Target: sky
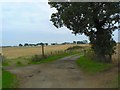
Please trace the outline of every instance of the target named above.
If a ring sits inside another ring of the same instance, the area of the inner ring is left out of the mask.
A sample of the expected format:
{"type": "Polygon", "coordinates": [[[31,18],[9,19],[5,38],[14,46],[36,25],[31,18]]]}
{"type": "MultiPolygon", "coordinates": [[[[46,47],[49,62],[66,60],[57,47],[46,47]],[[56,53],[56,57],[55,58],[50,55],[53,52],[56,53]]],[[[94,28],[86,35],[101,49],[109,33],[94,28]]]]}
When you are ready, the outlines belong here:
{"type": "MultiPolygon", "coordinates": [[[[54,26],[50,20],[50,17],[53,12],[55,12],[57,11],[49,6],[47,1],[42,2],[34,0],[3,0],[5,1],[0,3],[1,4],[2,4],[0,8],[2,8],[0,11],[0,25],[1,25],[0,29],[1,37],[2,35],[0,42],[0,46],[2,41],[2,45],[3,45],[7,46],[12,45],[12,46],[17,45],[20,43],[24,44],[25,43],[38,43],[40,42],[51,43],[58,42],[56,43],[69,42],[81,40],[88,40],[88,38],[84,35],[80,35],[74,36],[76,35],[72,34],[72,31],[71,31],[65,27],[58,29],[54,26]]],[[[118,34],[117,30],[114,34],[114,38],[117,42],[118,40],[118,34]]]]}

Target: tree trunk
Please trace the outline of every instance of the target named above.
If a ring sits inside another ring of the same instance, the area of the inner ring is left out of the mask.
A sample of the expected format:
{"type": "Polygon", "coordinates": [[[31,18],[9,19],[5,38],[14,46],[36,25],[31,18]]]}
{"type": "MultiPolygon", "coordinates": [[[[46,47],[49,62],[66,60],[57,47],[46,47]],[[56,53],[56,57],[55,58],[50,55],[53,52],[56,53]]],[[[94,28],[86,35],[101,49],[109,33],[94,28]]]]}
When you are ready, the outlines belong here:
{"type": "Polygon", "coordinates": [[[112,60],[112,56],[113,55],[109,54],[109,61],[111,64],[112,60]]]}
{"type": "Polygon", "coordinates": [[[106,59],[104,54],[96,54],[97,58],[96,59],[100,62],[106,62],[106,59]]]}

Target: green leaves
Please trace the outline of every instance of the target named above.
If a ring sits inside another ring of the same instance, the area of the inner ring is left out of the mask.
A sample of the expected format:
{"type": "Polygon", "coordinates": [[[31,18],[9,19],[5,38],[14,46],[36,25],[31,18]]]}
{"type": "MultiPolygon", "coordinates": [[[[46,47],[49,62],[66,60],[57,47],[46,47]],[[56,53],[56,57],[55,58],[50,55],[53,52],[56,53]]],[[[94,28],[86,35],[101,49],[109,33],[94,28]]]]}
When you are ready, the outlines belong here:
{"type": "Polygon", "coordinates": [[[51,17],[51,21],[52,21],[54,26],[58,28],[65,26],[69,29],[73,31],[74,34],[83,34],[83,33],[87,36],[88,36],[91,42],[93,48],[96,53],[96,54],[107,55],[112,55],[112,53],[114,50],[114,48],[115,44],[111,44],[111,43],[115,43],[114,39],[113,41],[111,35],[113,31],[120,28],[120,25],[117,25],[120,19],[120,12],[119,14],[120,8],[120,3],[118,2],[64,2],[49,2],[49,5],[52,7],[56,8],[57,12],[52,14],[51,17]]]}

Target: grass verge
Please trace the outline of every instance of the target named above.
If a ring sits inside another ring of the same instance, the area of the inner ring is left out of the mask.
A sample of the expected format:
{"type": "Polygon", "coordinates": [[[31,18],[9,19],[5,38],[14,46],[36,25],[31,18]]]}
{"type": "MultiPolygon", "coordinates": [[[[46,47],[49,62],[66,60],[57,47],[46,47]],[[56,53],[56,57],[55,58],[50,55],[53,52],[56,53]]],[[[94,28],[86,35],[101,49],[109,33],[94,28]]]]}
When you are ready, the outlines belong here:
{"type": "Polygon", "coordinates": [[[2,89],[2,71],[0,67],[0,89],[2,89]]]}
{"type": "MultiPolygon", "coordinates": [[[[25,57],[21,57],[10,59],[9,60],[8,57],[2,65],[6,67],[7,66],[13,66],[17,67],[26,66],[34,64],[47,63],[61,58],[66,56],[73,55],[80,53],[81,52],[71,52],[67,53],[63,53],[55,54],[48,56],[47,55],[44,59],[43,57],[41,58],[33,58],[36,60],[34,61],[31,59],[36,55],[33,56],[25,57]]],[[[39,55],[37,55],[37,56],[41,56],[39,55]]]]}
{"type": "Polygon", "coordinates": [[[83,71],[87,72],[89,74],[95,74],[100,72],[105,71],[109,69],[113,66],[112,64],[102,63],[94,61],[96,60],[91,60],[91,59],[85,56],[82,56],[76,61],[77,65],[81,67],[82,70],[83,68],[83,71]]]}
{"type": "Polygon", "coordinates": [[[3,90],[5,88],[13,88],[17,87],[17,83],[18,85],[17,81],[17,77],[11,73],[7,71],[3,70],[2,73],[2,86],[3,90]]]}
{"type": "Polygon", "coordinates": [[[41,59],[40,61],[34,62],[31,61],[30,64],[34,64],[47,63],[57,60],[66,56],[74,55],[78,53],[74,52],[70,52],[72,53],[64,53],[56,55],[49,56],[46,58],[41,59]]]}

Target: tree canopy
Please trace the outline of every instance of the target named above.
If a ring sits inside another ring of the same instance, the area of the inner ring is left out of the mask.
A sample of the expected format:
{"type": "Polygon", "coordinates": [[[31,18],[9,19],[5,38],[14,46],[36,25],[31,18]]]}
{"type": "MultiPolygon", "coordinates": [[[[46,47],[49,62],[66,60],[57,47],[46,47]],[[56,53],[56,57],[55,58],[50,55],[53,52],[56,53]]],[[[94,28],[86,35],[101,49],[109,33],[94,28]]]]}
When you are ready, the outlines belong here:
{"type": "Polygon", "coordinates": [[[49,4],[51,7],[52,8],[56,8],[57,12],[53,13],[51,16],[51,17],[50,21],[52,21],[54,26],[58,28],[65,26],[69,29],[73,31],[74,34],[83,34],[83,33],[87,36],[88,36],[91,42],[93,50],[95,51],[98,56],[100,55],[104,56],[106,55],[110,55],[110,56],[114,53],[114,49],[113,49],[115,45],[116,45],[114,40],[112,38],[112,34],[115,30],[120,28],[119,21],[120,23],[120,3],[118,2],[49,2],[49,4]]]}

